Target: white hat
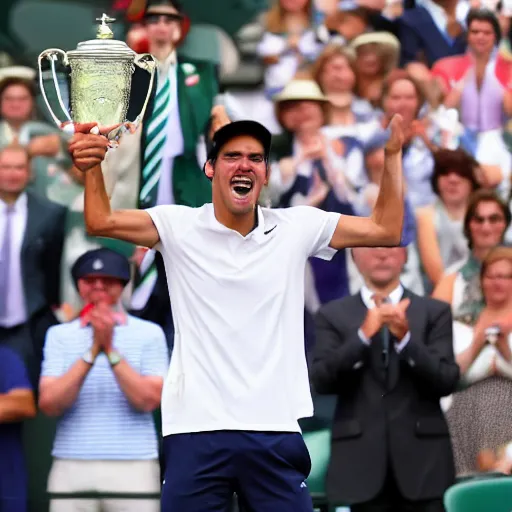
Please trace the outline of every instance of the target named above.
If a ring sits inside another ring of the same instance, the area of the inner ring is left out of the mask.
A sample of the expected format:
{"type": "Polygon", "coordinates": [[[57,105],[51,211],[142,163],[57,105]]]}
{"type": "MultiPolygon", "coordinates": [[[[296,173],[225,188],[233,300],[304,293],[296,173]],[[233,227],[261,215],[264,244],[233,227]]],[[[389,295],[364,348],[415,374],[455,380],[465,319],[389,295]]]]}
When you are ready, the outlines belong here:
{"type": "Polygon", "coordinates": [[[7,66],[9,67],[0,68],[0,82],[8,78],[18,78],[26,80],[33,81],[36,77],[36,71],[32,68],[24,66],[7,66]]]}
{"type": "Polygon", "coordinates": [[[388,32],[380,31],[382,32],[370,32],[362,34],[358,36],[350,43],[350,47],[355,50],[359,47],[368,44],[377,44],[390,47],[397,52],[400,50],[400,42],[398,38],[392,34],[388,32]]]}
{"type": "Polygon", "coordinates": [[[287,101],[311,101],[328,102],[329,100],[322,92],[318,84],[314,80],[300,79],[295,79],[288,83],[281,92],[273,97],[273,101],[276,103],[287,101]]]}

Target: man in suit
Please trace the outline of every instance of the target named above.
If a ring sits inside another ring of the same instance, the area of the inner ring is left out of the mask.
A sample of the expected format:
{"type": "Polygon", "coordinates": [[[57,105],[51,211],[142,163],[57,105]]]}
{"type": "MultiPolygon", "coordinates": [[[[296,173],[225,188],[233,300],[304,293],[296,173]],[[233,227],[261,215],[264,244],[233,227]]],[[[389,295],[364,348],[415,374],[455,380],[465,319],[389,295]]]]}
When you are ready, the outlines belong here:
{"type": "Polygon", "coordinates": [[[9,346],[17,351],[25,362],[34,385],[37,381],[46,329],[57,322],[51,308],[59,304],[60,265],[63,242],[66,209],[26,190],[31,177],[29,155],[22,146],[10,145],[0,151],[0,343],[9,346]]]}
{"type": "Polygon", "coordinates": [[[424,74],[438,59],[450,56],[464,54],[466,50],[466,38],[465,19],[468,12],[468,3],[455,0],[423,0],[414,7],[406,10],[398,21],[398,34],[401,44],[401,66],[405,67],[410,65],[419,66],[416,61],[422,61],[426,66],[423,70],[424,74]]]}
{"type": "Polygon", "coordinates": [[[352,512],[443,512],[443,493],[454,481],[454,466],[448,429],[440,405],[440,398],[454,392],[459,378],[459,370],[454,359],[452,343],[452,319],[449,305],[435,300],[414,295],[400,285],[400,274],[406,261],[406,248],[359,248],[353,250],[353,258],[365,281],[360,293],[327,304],[320,309],[316,319],[317,337],[312,366],[312,380],[317,392],[337,395],[337,406],[332,429],[332,452],[327,481],[328,496],[332,503],[350,503],[352,512]]]}

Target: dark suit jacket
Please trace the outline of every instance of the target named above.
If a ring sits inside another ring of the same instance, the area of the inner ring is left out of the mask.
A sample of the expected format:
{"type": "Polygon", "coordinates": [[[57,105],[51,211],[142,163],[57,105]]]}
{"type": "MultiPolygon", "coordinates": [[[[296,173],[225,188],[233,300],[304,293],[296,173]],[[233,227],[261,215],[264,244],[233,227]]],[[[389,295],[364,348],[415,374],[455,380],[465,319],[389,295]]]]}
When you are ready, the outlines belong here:
{"type": "Polygon", "coordinates": [[[56,321],[50,307],[60,305],[60,269],[64,235],[66,209],[35,194],[27,192],[27,205],[28,211],[27,222],[21,252],[21,266],[27,313],[33,336],[33,342],[36,346],[36,352],[39,352],[43,345],[46,329],[56,321]]]}
{"type": "MultiPolygon", "coordinates": [[[[362,343],[357,333],[368,311],[359,294],[331,302],[320,309],[316,318],[316,344],[311,371],[313,384],[318,393],[337,395],[337,404],[332,430],[332,452],[327,481],[328,498],[334,503],[360,503],[372,500],[382,489],[388,469],[392,466],[401,494],[409,500],[440,498],[455,478],[451,445],[447,425],[439,403],[440,397],[453,393],[459,378],[459,370],[454,358],[452,342],[452,316],[448,305],[432,299],[417,296],[406,290],[404,295],[412,299],[407,314],[411,335],[408,345],[398,354],[392,348],[387,376],[382,357],[382,340],[379,332],[371,341],[370,347],[362,343]]],[[[391,348],[396,340],[390,339],[391,348]]]]}
{"type": "Polygon", "coordinates": [[[403,66],[419,59],[422,55],[426,60],[430,68],[437,60],[441,58],[465,53],[467,44],[466,39],[466,33],[462,34],[451,42],[449,42],[437,27],[428,11],[424,7],[421,6],[410,9],[406,9],[398,22],[398,34],[401,44],[401,65],[403,66]]]}

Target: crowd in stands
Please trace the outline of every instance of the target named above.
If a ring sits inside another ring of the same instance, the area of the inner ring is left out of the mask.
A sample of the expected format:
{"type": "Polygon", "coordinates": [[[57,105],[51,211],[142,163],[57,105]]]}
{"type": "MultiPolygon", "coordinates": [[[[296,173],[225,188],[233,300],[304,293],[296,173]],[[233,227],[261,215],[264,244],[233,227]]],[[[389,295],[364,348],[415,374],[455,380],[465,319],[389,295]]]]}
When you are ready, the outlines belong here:
{"type": "MultiPolygon", "coordinates": [[[[405,289],[421,297],[432,297],[450,306],[452,316],[447,336],[454,366],[458,368],[435,391],[429,406],[439,421],[418,435],[449,438],[447,461],[453,456],[457,477],[483,472],[512,473],[512,249],[511,204],[512,182],[512,52],[510,45],[512,6],[505,0],[277,0],[257,21],[263,34],[256,50],[264,70],[262,83],[241,99],[221,86],[214,63],[181,58],[178,50],[189,29],[185,6],[171,0],[150,0],[144,8],[136,1],[115,3],[131,25],[126,41],[138,51],[147,49],[159,60],[158,80],[140,130],[124,136],[118,148],[111,150],[102,166],[113,208],[145,208],[159,204],[179,204],[196,207],[211,201],[211,184],[202,171],[212,134],[211,111],[222,104],[231,120],[255,118],[273,132],[270,181],[261,202],[268,208],[307,205],[348,215],[368,216],[375,203],[385,162],[388,123],[395,114],[402,116],[405,139],[402,160],[406,191],[401,245],[405,255],[388,255],[405,289]]],[[[27,478],[22,455],[22,422],[41,412],[58,420],[48,492],[65,493],[92,491],[158,493],[160,484],[158,422],[154,423],[175,334],[162,259],[153,251],[87,235],[83,217],[84,176],[74,168],[67,149],[69,135],[54,125],[39,97],[37,70],[10,64],[0,68],[0,512],[23,512],[27,506],[27,478]]],[[[370,256],[346,250],[328,262],[312,258],[306,271],[304,320],[307,356],[312,368],[312,389],[322,415],[322,394],[337,395],[341,409],[361,385],[356,368],[346,372],[342,394],[335,385],[325,385],[321,371],[325,331],[325,305],[357,293],[371,277],[370,256]]],[[[140,110],[150,78],[138,70],[134,75],[130,116],[140,110]]],[[[51,511],[99,510],[94,499],[82,510],[83,501],[52,501],[51,511]]],[[[157,500],[137,501],[132,510],[158,511],[157,500]]],[[[427,346],[434,320],[416,323],[427,346]]],[[[121,500],[109,499],[103,511],[131,510],[121,500]]],[[[360,328],[342,314],[340,330],[360,328]]],[[[339,437],[361,436],[355,425],[339,437]]],[[[330,425],[332,408],[319,423],[330,425]]],[[[422,386],[413,379],[406,386],[422,386]]],[[[348,502],[360,499],[347,493],[348,502]]]]}

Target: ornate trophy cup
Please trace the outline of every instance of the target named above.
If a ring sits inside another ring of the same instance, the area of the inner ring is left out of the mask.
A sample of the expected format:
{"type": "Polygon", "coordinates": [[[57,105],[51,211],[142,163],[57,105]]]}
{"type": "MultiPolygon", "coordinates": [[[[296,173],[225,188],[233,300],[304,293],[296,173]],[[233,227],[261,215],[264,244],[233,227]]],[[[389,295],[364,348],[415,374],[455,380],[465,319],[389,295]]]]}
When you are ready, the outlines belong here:
{"type": "MultiPolygon", "coordinates": [[[[96,122],[99,126],[114,127],[108,135],[109,140],[117,142],[124,131],[136,129],[142,120],[152,91],[157,61],[149,54],[136,54],[124,42],[113,39],[113,33],[108,24],[116,21],[104,14],[98,21],[102,22],[98,28],[96,39],[79,43],[76,50],[65,52],[59,49],[47,49],[40,54],[38,60],[41,90],[44,100],[55,123],[67,131],[73,132],[73,122],[80,123],[96,122]],[[135,65],[150,73],[149,89],[141,111],[133,123],[126,119],[129,105],[132,77],[135,70],[135,65]],[[67,118],[62,121],[56,116],[49,103],[43,83],[42,62],[45,58],[50,62],[52,76],[59,105],[67,118]],[[70,89],[71,107],[71,114],[66,110],[59,87],[55,65],[60,55],[65,65],[71,68],[71,85],[70,89]]],[[[98,132],[97,128],[92,130],[98,132]]]]}

